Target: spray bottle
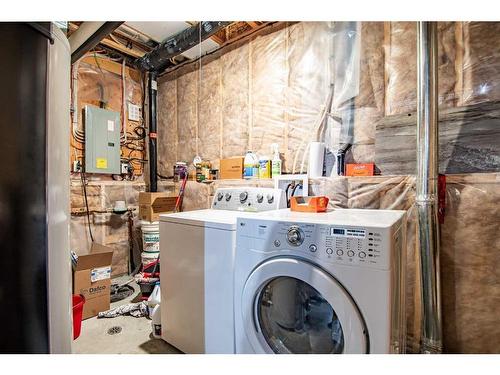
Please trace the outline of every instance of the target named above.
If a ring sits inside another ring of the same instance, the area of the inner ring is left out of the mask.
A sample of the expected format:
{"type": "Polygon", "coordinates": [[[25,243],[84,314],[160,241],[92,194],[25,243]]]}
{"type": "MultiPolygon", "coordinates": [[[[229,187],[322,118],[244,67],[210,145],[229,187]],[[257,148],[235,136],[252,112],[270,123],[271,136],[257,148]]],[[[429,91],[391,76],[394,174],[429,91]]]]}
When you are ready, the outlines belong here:
{"type": "Polygon", "coordinates": [[[280,158],[279,151],[279,146],[277,143],[273,143],[272,145],[271,143],[272,156],[273,154],[272,163],[272,167],[271,169],[272,173],[272,177],[276,176],[281,175],[282,167],[282,162],[280,158]]]}

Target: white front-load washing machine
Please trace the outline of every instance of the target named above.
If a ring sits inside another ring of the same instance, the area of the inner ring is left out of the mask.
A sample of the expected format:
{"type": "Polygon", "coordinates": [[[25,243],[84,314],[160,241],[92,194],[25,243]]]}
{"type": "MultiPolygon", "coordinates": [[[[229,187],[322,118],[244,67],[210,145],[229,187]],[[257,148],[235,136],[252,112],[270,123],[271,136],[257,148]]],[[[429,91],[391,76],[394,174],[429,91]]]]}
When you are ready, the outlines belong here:
{"type": "Polygon", "coordinates": [[[238,216],[255,216],[260,212],[287,207],[284,191],[280,189],[248,187],[218,189],[213,199],[211,208],[207,209],[160,215],[161,310],[162,338],[185,353],[215,353],[228,354],[235,353],[234,334],[234,280],[234,258],[236,235],[236,221],[238,216]]]}
{"type": "Polygon", "coordinates": [[[254,218],[243,217],[238,219],[235,265],[235,336],[237,353],[397,353],[405,352],[404,265],[405,261],[404,250],[406,218],[405,211],[343,209],[322,213],[299,213],[285,209],[261,214],[254,218]]]}

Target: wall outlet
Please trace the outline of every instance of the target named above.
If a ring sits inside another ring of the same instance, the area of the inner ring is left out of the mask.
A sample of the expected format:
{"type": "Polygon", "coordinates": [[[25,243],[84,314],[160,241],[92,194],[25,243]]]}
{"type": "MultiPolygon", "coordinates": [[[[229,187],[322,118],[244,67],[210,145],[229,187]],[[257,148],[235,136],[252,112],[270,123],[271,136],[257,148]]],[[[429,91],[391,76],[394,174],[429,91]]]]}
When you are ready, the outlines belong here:
{"type": "Polygon", "coordinates": [[[132,121],[136,121],[139,122],[141,118],[141,107],[132,103],[129,102],[128,105],[128,119],[132,121]]]}
{"type": "Polygon", "coordinates": [[[129,172],[129,167],[128,163],[121,163],[121,174],[128,174],[129,172]]]}
{"type": "Polygon", "coordinates": [[[81,172],[82,170],[82,165],[80,161],[79,160],[75,160],[74,162],[73,160],[73,172],[78,173],[76,172],[81,172]]]}

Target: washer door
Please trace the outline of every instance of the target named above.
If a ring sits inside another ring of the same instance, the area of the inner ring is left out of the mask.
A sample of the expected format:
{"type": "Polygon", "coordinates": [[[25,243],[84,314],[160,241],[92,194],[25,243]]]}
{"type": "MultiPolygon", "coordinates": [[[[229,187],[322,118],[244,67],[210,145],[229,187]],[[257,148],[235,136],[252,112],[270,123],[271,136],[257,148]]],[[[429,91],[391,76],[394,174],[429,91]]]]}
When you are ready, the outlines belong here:
{"type": "Polygon", "coordinates": [[[368,353],[367,331],[360,313],[354,302],[338,281],[321,269],[306,261],[292,258],[277,258],[268,261],[256,268],[247,280],[242,295],[242,316],[247,337],[256,353],[284,353],[293,354],[312,353],[317,354],[368,353]]]}

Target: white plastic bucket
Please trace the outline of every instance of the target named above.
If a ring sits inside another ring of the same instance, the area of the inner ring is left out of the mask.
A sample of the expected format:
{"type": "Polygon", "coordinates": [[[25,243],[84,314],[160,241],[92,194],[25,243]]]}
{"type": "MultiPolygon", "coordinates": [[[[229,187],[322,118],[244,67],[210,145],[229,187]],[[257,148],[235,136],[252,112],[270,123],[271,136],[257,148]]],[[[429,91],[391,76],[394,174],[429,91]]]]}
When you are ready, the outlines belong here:
{"type": "Polygon", "coordinates": [[[154,253],[152,252],[142,252],[141,254],[141,258],[143,266],[144,267],[154,262],[158,259],[159,252],[154,253]]]}
{"type": "Polygon", "coordinates": [[[160,249],[159,244],[159,222],[155,222],[141,221],[141,226],[143,245],[143,251],[141,256],[143,267],[157,260],[158,258],[160,249]]]}
{"type": "Polygon", "coordinates": [[[141,227],[143,243],[143,252],[150,253],[157,253],[160,251],[159,244],[159,222],[155,222],[141,221],[141,227]]]}

